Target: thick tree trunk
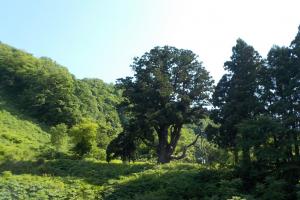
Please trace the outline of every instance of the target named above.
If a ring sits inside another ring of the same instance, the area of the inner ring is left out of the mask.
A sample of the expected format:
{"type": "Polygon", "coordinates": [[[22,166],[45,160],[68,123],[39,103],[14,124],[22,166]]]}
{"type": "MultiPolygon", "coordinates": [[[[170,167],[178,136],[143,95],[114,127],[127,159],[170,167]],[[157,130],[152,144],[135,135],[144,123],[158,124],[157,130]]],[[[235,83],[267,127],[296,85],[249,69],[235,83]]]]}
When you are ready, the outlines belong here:
{"type": "Polygon", "coordinates": [[[162,128],[161,128],[159,133],[158,134],[159,143],[157,148],[158,162],[163,164],[165,163],[169,163],[171,159],[171,155],[169,153],[168,136],[168,127],[164,127],[162,128]]]}
{"type": "Polygon", "coordinates": [[[169,127],[168,126],[159,128],[159,130],[157,130],[158,134],[159,143],[157,148],[158,162],[159,163],[169,163],[172,159],[173,158],[172,156],[174,152],[177,145],[179,139],[182,126],[183,125],[179,124],[177,125],[171,126],[170,134],[168,133],[170,132],[168,131],[169,127]],[[170,140],[171,141],[168,141],[169,135],[170,135],[170,140]]]}
{"type": "Polygon", "coordinates": [[[167,153],[169,152],[167,152],[163,150],[164,151],[161,151],[158,155],[158,163],[162,164],[169,163],[171,160],[171,158],[169,154],[167,153]]]}

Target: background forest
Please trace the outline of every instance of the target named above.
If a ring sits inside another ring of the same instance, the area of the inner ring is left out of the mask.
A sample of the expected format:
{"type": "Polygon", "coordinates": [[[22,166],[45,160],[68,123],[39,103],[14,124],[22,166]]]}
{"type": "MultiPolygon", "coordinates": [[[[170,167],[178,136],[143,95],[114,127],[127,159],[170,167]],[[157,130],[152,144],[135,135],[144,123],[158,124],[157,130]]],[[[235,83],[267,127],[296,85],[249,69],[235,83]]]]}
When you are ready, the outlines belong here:
{"type": "Polygon", "coordinates": [[[262,58],[256,50],[241,39],[237,40],[230,59],[224,63],[225,74],[216,85],[198,57],[192,51],[168,46],[154,48],[140,57],[136,57],[131,66],[135,76],[121,78],[114,84],[108,84],[99,79],[78,79],[65,68],[49,58],[43,57],[37,58],[28,53],[0,42],[0,199],[248,199],[276,200],[287,199],[300,199],[300,26],[297,34],[288,47],[274,46],[269,52],[267,58],[262,58]]]}

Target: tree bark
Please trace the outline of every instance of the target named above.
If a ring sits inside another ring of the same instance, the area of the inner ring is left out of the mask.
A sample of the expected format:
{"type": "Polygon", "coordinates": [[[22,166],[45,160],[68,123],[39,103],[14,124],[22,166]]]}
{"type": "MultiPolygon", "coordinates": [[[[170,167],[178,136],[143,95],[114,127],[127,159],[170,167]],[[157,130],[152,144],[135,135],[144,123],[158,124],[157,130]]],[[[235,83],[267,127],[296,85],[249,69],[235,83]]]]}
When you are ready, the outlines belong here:
{"type": "Polygon", "coordinates": [[[158,155],[158,163],[163,164],[168,163],[172,160],[171,159],[168,153],[164,150],[162,150],[158,155]]]}
{"type": "Polygon", "coordinates": [[[177,125],[172,126],[171,133],[171,137],[169,147],[170,157],[174,152],[176,147],[179,139],[180,139],[181,133],[180,135],[182,126],[181,124],[177,125]]]}
{"type": "Polygon", "coordinates": [[[183,151],[181,155],[179,156],[172,156],[171,154],[171,159],[173,159],[177,160],[182,159],[186,157],[186,153],[189,147],[193,146],[194,145],[195,145],[198,140],[198,139],[200,136],[201,135],[197,135],[194,141],[188,145],[183,148],[183,151]]]}
{"type": "Polygon", "coordinates": [[[182,126],[180,123],[179,125],[175,125],[171,127],[170,139],[170,143],[168,140],[169,135],[168,128],[170,127],[165,127],[157,129],[159,143],[157,147],[157,152],[158,158],[157,162],[162,164],[167,163],[174,159],[174,160],[178,160],[184,158],[185,158],[187,150],[192,146],[195,145],[195,144],[200,136],[200,134],[196,136],[195,140],[191,143],[183,148],[183,150],[179,156],[174,156],[173,154],[175,151],[179,138],[180,139],[182,126]]]}
{"type": "Polygon", "coordinates": [[[168,140],[168,127],[163,127],[159,129],[158,135],[159,143],[157,148],[158,162],[159,163],[163,164],[165,163],[169,163],[171,160],[171,158],[168,151],[169,151],[168,145],[169,147],[168,140]]]}

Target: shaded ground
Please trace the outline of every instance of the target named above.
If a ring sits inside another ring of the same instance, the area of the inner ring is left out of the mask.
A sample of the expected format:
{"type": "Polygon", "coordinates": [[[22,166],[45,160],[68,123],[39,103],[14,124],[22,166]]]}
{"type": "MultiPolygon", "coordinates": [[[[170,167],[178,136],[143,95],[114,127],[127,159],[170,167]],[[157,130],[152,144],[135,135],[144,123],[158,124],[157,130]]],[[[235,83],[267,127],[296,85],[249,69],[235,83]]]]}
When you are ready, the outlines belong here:
{"type": "Polygon", "coordinates": [[[103,199],[107,200],[146,199],[158,199],[162,200],[173,199],[179,200],[188,199],[227,199],[237,195],[242,195],[240,179],[236,179],[230,170],[226,170],[208,169],[196,164],[179,164],[157,165],[146,163],[123,164],[121,163],[109,163],[86,160],[59,159],[59,160],[32,162],[28,161],[10,162],[0,165],[0,171],[5,180],[2,184],[0,180],[0,192],[18,192],[19,185],[25,185],[25,189],[19,194],[23,194],[24,199],[34,199],[34,195],[38,195],[38,191],[45,196],[39,199],[73,199],[69,196],[72,196],[76,199],[103,199]],[[13,174],[5,178],[8,170],[13,174]],[[16,188],[12,188],[14,184],[17,184],[16,188]],[[39,186],[40,190],[34,190],[39,186]],[[28,192],[32,196],[26,196],[28,192]],[[57,185],[62,185],[59,189],[57,185]]]}
{"type": "Polygon", "coordinates": [[[40,175],[41,176],[46,174],[51,176],[66,177],[79,178],[85,180],[87,183],[95,185],[101,185],[105,183],[112,179],[116,179],[121,176],[127,176],[133,173],[138,173],[144,171],[153,167],[155,165],[146,163],[138,164],[139,163],[133,164],[111,163],[83,160],[57,159],[59,160],[55,160],[43,162],[35,161],[37,162],[29,161],[9,161],[1,165],[0,166],[0,172],[7,171],[11,171],[12,173],[17,175],[24,174],[40,175]]]}

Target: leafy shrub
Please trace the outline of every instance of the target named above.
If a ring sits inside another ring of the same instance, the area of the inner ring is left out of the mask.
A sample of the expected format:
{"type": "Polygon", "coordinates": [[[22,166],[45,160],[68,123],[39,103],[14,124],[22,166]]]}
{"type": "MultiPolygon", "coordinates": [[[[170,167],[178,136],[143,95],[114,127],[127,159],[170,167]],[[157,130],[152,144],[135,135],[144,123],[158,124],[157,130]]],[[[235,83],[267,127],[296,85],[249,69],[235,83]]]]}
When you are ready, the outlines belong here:
{"type": "Polygon", "coordinates": [[[62,123],[55,126],[51,127],[50,131],[51,137],[51,142],[54,147],[55,147],[57,151],[64,150],[66,149],[67,137],[67,132],[68,130],[67,125],[66,125],[62,123]]]}
{"type": "Polygon", "coordinates": [[[92,151],[93,148],[96,148],[96,137],[98,125],[91,120],[89,119],[83,119],[80,123],[73,126],[70,130],[70,134],[73,140],[74,145],[73,149],[75,153],[81,157],[86,154],[92,151]]]}
{"type": "Polygon", "coordinates": [[[152,169],[143,172],[132,174],[131,176],[123,177],[114,185],[108,190],[102,193],[104,199],[112,200],[119,199],[177,199],[179,200],[184,199],[225,199],[230,198],[235,195],[242,195],[241,189],[242,185],[241,180],[233,178],[230,171],[208,170],[198,165],[184,164],[178,164],[175,163],[161,166],[156,166],[152,169]]]}
{"type": "Polygon", "coordinates": [[[256,189],[256,195],[259,199],[264,200],[270,200],[268,199],[277,200],[282,200],[286,199],[286,193],[285,188],[287,185],[287,184],[284,180],[273,178],[275,177],[266,177],[264,183],[261,183],[257,184],[256,189]]]}
{"type": "Polygon", "coordinates": [[[97,191],[99,187],[89,185],[79,180],[70,180],[66,182],[60,178],[44,176],[21,175],[17,175],[11,176],[2,175],[0,179],[0,199],[13,200],[36,199],[73,199],[75,200],[80,199],[96,199],[97,195],[97,191]]]}

